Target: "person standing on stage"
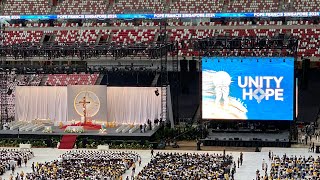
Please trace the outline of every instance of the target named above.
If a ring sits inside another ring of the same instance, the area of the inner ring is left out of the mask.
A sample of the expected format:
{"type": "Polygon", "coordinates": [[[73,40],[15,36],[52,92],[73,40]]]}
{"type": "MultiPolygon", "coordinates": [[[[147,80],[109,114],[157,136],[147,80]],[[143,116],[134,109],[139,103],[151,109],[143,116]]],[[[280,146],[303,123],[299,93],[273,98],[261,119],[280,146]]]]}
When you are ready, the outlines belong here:
{"type": "Polygon", "coordinates": [[[147,125],[145,123],[144,126],[143,132],[145,133],[147,129],[147,125]]]}

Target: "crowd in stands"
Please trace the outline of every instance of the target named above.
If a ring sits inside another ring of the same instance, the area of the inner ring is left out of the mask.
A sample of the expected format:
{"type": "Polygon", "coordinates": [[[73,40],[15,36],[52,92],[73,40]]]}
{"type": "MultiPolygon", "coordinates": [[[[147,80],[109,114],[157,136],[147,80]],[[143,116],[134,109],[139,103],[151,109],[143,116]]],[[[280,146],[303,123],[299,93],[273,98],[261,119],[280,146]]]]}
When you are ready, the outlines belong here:
{"type": "Polygon", "coordinates": [[[142,171],[138,173],[137,179],[146,180],[169,179],[175,180],[176,179],[214,179],[218,180],[227,179],[232,179],[233,175],[235,172],[236,167],[235,162],[233,165],[233,157],[229,155],[221,154],[197,154],[183,153],[185,154],[177,153],[159,153],[154,156],[148,164],[144,167],[142,171]]]}
{"type": "Polygon", "coordinates": [[[104,179],[117,180],[137,161],[142,158],[139,155],[133,152],[122,152],[100,151],[93,151],[77,150],[75,151],[70,151],[64,154],[57,160],[50,162],[41,163],[37,163],[33,168],[33,173],[27,173],[26,176],[27,179],[39,180],[44,179],[104,179]]]}
{"type": "Polygon", "coordinates": [[[16,86],[39,86],[42,78],[42,75],[35,75],[37,74],[29,75],[22,75],[10,74],[3,77],[1,77],[6,79],[5,83],[1,85],[4,87],[1,87],[4,92],[2,92],[7,94],[5,104],[8,104],[7,109],[8,114],[8,118],[10,118],[14,117],[15,113],[15,92],[16,86]]]}
{"type": "MultiPolygon", "coordinates": [[[[15,94],[16,86],[39,86],[43,77],[43,75],[38,74],[22,75],[14,74],[10,74],[2,77],[0,77],[6,79],[5,83],[4,83],[0,85],[3,92],[1,93],[5,94],[6,101],[5,104],[7,104],[8,119],[14,118],[15,114],[15,94]]],[[[99,76],[99,74],[73,74],[69,75],[65,74],[53,74],[55,75],[50,74],[49,76],[48,74],[48,79],[46,80],[45,85],[52,86],[56,86],[79,85],[94,85],[96,82],[99,76]]],[[[2,99],[3,98],[0,98],[0,104],[2,99]]]]}
{"type": "Polygon", "coordinates": [[[34,155],[32,151],[27,151],[29,150],[23,151],[15,149],[1,149],[0,152],[0,175],[4,174],[7,171],[12,171],[12,174],[14,174],[17,167],[21,167],[23,165],[21,164],[26,164],[28,160],[32,158],[34,155]]]}
{"type": "Polygon", "coordinates": [[[8,94],[11,94],[10,91],[14,92],[16,86],[39,86],[41,81],[42,77],[43,76],[35,74],[29,75],[21,75],[11,74],[6,77],[7,79],[6,84],[7,82],[7,90],[9,91],[8,94]]]}
{"type": "Polygon", "coordinates": [[[42,77],[44,76],[41,75],[33,74],[31,75],[18,75],[17,78],[18,83],[16,83],[20,86],[39,86],[41,82],[42,77]]]}
{"type": "Polygon", "coordinates": [[[59,86],[76,85],[95,85],[96,82],[99,76],[99,74],[69,74],[71,75],[63,74],[52,74],[48,75],[48,78],[45,84],[49,86],[59,86]]]}

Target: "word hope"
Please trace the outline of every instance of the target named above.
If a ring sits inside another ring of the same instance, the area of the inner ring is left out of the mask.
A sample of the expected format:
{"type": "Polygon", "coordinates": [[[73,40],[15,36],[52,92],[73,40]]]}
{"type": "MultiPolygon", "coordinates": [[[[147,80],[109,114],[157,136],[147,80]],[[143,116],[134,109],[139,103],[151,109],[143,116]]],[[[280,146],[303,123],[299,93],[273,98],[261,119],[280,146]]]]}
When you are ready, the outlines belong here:
{"type": "Polygon", "coordinates": [[[253,77],[249,76],[244,76],[243,79],[240,75],[238,78],[238,87],[243,88],[242,99],[245,100],[248,98],[249,100],[256,99],[259,104],[263,99],[264,99],[268,101],[272,96],[277,101],[283,101],[283,97],[284,89],[281,89],[281,83],[283,79],[283,77],[269,76],[257,76],[253,77]],[[271,84],[275,84],[275,88],[271,88],[271,84]]]}

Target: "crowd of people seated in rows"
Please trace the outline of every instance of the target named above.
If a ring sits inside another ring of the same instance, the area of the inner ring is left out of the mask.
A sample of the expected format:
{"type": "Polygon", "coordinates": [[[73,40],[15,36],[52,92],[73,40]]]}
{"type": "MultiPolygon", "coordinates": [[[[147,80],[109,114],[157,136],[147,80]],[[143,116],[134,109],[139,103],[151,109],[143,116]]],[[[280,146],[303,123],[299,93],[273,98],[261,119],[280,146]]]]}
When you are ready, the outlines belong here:
{"type": "Polygon", "coordinates": [[[287,179],[285,178],[292,179],[299,179],[320,178],[320,174],[318,171],[320,167],[320,159],[319,157],[315,158],[311,156],[309,157],[298,157],[294,156],[288,157],[285,154],[281,159],[279,156],[275,156],[271,164],[270,175],[271,179],[276,179],[280,177],[282,179],[287,179]]]}
{"type": "MultiPolygon", "coordinates": [[[[144,167],[142,171],[138,174],[137,179],[146,180],[169,179],[217,179],[215,180],[229,179],[229,174],[235,171],[235,167],[233,165],[233,157],[229,155],[221,154],[197,154],[183,153],[185,154],[177,153],[157,153],[148,164],[144,167]]],[[[230,175],[231,180],[233,175],[230,175]]]]}
{"type": "Polygon", "coordinates": [[[27,173],[26,176],[27,179],[39,180],[46,179],[103,179],[118,180],[131,166],[135,162],[142,158],[137,154],[133,152],[91,151],[79,150],[81,151],[70,151],[60,156],[57,160],[50,162],[41,163],[37,163],[33,169],[33,173],[27,173]]]}
{"type": "Polygon", "coordinates": [[[21,167],[23,163],[26,164],[28,160],[32,158],[34,155],[32,151],[27,150],[23,151],[15,149],[3,149],[1,150],[0,151],[0,175],[4,174],[7,171],[12,171],[12,175],[15,171],[16,167],[21,167]]]}
{"type": "Polygon", "coordinates": [[[277,155],[274,155],[269,152],[269,159],[271,162],[270,172],[268,174],[268,164],[266,164],[264,159],[262,165],[262,170],[264,171],[264,175],[261,175],[258,169],[256,173],[257,177],[256,180],[276,180],[280,179],[293,180],[311,180],[320,179],[320,157],[315,157],[311,156],[307,157],[303,156],[287,156],[285,153],[282,157],[277,155]]]}

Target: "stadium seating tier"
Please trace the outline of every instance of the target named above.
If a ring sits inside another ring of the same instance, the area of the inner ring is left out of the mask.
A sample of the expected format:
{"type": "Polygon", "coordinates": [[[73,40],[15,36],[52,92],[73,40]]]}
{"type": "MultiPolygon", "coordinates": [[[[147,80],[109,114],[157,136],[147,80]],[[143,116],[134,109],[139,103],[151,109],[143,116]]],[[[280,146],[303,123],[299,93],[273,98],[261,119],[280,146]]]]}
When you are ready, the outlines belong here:
{"type": "Polygon", "coordinates": [[[120,14],[125,13],[163,13],[165,5],[162,0],[118,0],[114,5],[112,11],[112,13],[120,14]]]}
{"type": "Polygon", "coordinates": [[[300,12],[316,12],[320,11],[320,1],[316,0],[296,0],[290,1],[284,0],[280,1],[274,0],[259,0],[255,1],[237,0],[220,0],[214,1],[206,0],[202,1],[190,0],[121,0],[114,1],[96,0],[60,0],[57,4],[50,1],[42,0],[8,0],[3,3],[3,10],[2,15],[11,15],[54,14],[68,15],[87,14],[101,14],[114,13],[118,14],[133,13],[206,13],[229,12],[281,12],[285,11],[300,12]]]}
{"type": "Polygon", "coordinates": [[[7,0],[4,5],[3,10],[3,15],[29,15],[38,14],[40,15],[45,14],[49,14],[51,10],[51,6],[49,5],[49,1],[45,0],[7,0]]]}
{"type": "Polygon", "coordinates": [[[99,76],[98,74],[90,74],[92,75],[84,74],[69,74],[71,75],[63,74],[55,74],[53,75],[48,75],[48,78],[45,84],[51,86],[58,86],[77,85],[94,85],[96,82],[99,76]]]}
{"type": "Polygon", "coordinates": [[[106,13],[108,9],[108,5],[102,0],[64,0],[61,4],[60,2],[56,8],[55,12],[58,14],[68,15],[69,14],[104,14],[106,13]]]}
{"type": "Polygon", "coordinates": [[[178,0],[174,2],[173,2],[170,7],[170,13],[205,13],[218,12],[222,12],[223,8],[223,4],[224,5],[222,0],[213,1],[209,0],[200,1],[194,0],[178,0]]]}
{"type": "MultiPolygon", "coordinates": [[[[274,37],[280,34],[290,34],[295,37],[299,37],[298,57],[306,56],[309,57],[320,57],[320,50],[317,48],[320,44],[320,29],[312,28],[314,29],[216,29],[218,30],[210,29],[192,29],[181,26],[173,26],[176,28],[168,29],[169,40],[173,42],[179,42],[179,56],[192,56],[197,55],[193,48],[192,39],[202,39],[216,35],[237,37],[250,36],[263,36],[274,37]]],[[[5,38],[4,44],[8,45],[19,44],[27,42],[34,43],[39,43],[45,34],[54,34],[56,38],[53,40],[59,44],[86,43],[96,43],[100,40],[109,40],[114,43],[119,44],[146,43],[151,43],[155,41],[157,36],[158,30],[156,29],[125,29],[111,30],[105,29],[101,30],[95,29],[89,30],[65,30],[45,31],[41,30],[37,31],[6,31],[5,34],[7,38],[5,38]]],[[[312,23],[308,21],[289,21],[290,24],[301,24],[312,23]]],[[[258,52],[273,55],[275,52],[265,50],[258,52]]],[[[221,52],[223,54],[229,53],[226,49],[221,52]]],[[[242,49],[242,53],[246,53],[246,51],[242,49]]],[[[272,24],[279,22],[271,22],[272,24]]],[[[238,53],[236,49],[234,53],[238,53]]]]}

